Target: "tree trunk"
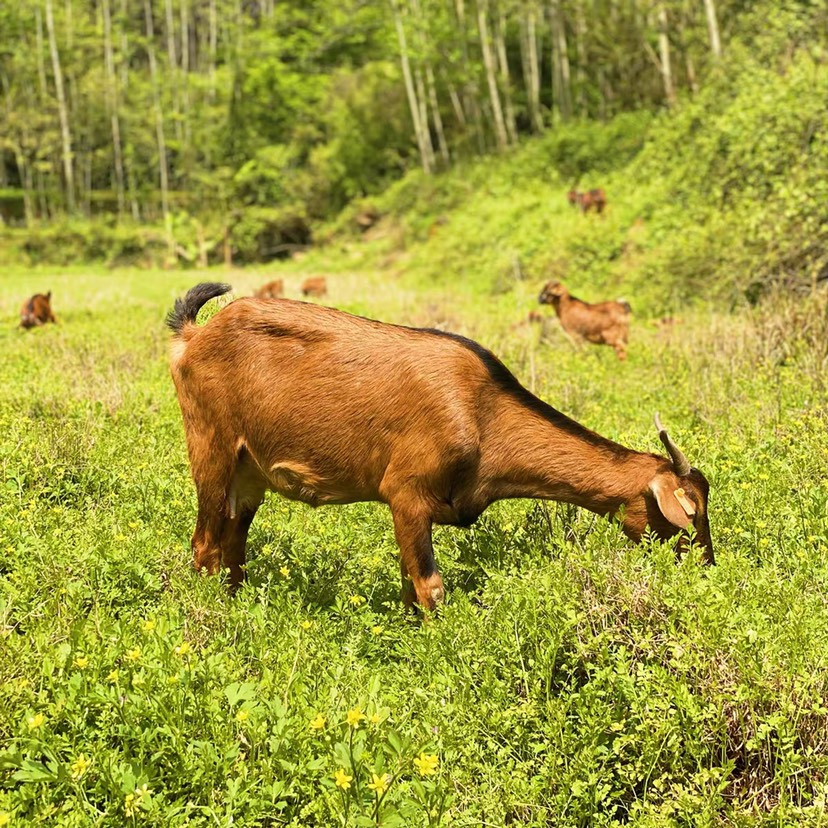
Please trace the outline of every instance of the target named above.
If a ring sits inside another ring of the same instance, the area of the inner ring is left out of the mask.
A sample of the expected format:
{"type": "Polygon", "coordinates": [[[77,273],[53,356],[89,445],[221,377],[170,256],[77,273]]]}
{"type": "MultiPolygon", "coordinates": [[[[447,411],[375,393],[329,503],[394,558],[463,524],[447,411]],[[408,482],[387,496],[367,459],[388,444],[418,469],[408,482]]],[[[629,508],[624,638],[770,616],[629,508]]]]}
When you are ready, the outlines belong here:
{"type": "Polygon", "coordinates": [[[458,30],[458,38],[461,44],[462,61],[464,78],[463,95],[465,104],[464,109],[471,117],[478,150],[481,154],[485,152],[486,144],[480,108],[479,93],[477,84],[473,77],[470,65],[467,40],[465,8],[465,0],[454,0],[454,5],[458,30]]]}
{"type": "MultiPolygon", "coordinates": [[[[418,44],[424,65],[425,79],[429,105],[432,111],[432,118],[438,141],[438,145],[443,162],[446,167],[450,164],[450,157],[443,126],[442,118],[436,91],[436,84],[430,58],[428,54],[428,45],[426,39],[426,26],[419,0],[411,0],[412,8],[416,21],[416,27],[418,44]]],[[[423,112],[425,112],[425,95],[421,98],[423,112]]],[[[423,118],[423,123],[427,125],[428,121],[427,114],[423,118]]]]}
{"type": "Polygon", "coordinates": [[[488,30],[487,18],[488,14],[488,0],[477,0],[479,36],[490,96],[498,150],[502,151],[506,149],[508,142],[507,135],[497,84],[494,61],[488,30]]]}
{"type": "Polygon", "coordinates": [[[38,70],[39,94],[41,103],[48,99],[45,65],[43,58],[44,45],[43,36],[43,28],[41,10],[38,4],[35,8],[36,36],[37,64],[38,70]]]}
{"type": "Polygon", "coordinates": [[[169,188],[167,160],[163,115],[160,100],[154,40],[154,28],[151,4],[151,0],[144,0],[144,7],[147,41],[147,46],[156,128],[156,135],[159,158],[159,177],[161,192],[161,202],[163,215],[166,223],[168,218],[169,210],[168,192],[169,188]]]}
{"type": "Polygon", "coordinates": [[[506,127],[509,138],[511,144],[516,144],[518,139],[517,130],[511,92],[511,84],[505,42],[505,36],[506,22],[505,15],[501,9],[498,20],[495,37],[502,89],[504,99],[506,127]]]}
{"type": "Polygon", "coordinates": [[[416,65],[414,74],[416,94],[420,109],[420,120],[421,128],[424,133],[425,145],[429,160],[429,166],[432,171],[435,167],[435,158],[428,118],[428,114],[426,94],[422,71],[420,67],[416,65]]]}
{"type": "Polygon", "coordinates": [[[587,118],[589,114],[588,110],[587,85],[587,75],[586,38],[587,28],[583,5],[583,0],[577,0],[575,30],[576,34],[577,86],[577,95],[576,106],[578,114],[581,118],[587,118]]]}
{"type": "Polygon", "coordinates": [[[414,86],[407,45],[400,9],[396,0],[390,0],[399,44],[401,65],[410,110],[416,139],[424,172],[430,174],[433,170],[433,150],[427,128],[422,124],[421,115],[421,108],[414,86]]]}
{"type": "Polygon", "coordinates": [[[668,34],[668,21],[666,5],[662,2],[659,6],[658,11],[659,38],[659,49],[661,72],[663,81],[665,97],[668,106],[674,106],[676,102],[675,88],[674,88],[671,64],[669,39],[668,34]]]}
{"type": "Polygon", "coordinates": [[[171,0],[165,0],[165,31],[169,66],[167,74],[169,79],[172,95],[173,125],[176,139],[179,147],[183,147],[183,133],[180,115],[181,109],[178,78],[179,73],[173,5],[171,0]]]}
{"type": "Polygon", "coordinates": [[[190,69],[190,33],[188,0],[180,0],[181,55],[181,79],[182,101],[183,145],[181,149],[184,161],[185,183],[189,181],[192,163],[191,140],[190,105],[189,73],[190,69]]]}
{"type": "Polygon", "coordinates": [[[564,20],[559,0],[551,0],[550,7],[550,24],[553,43],[553,83],[556,79],[557,93],[556,97],[560,115],[563,120],[567,120],[572,114],[570,68],[564,20]]]}
{"type": "Polygon", "coordinates": [[[72,156],[72,145],[67,104],[64,90],[63,77],[56,40],[52,4],[52,0],[45,0],[46,21],[48,37],[56,89],[61,135],[63,164],[68,212],[73,213],[75,209],[75,195],[74,176],[72,156]]]}
{"type": "Polygon", "coordinates": [[[529,91],[530,109],[533,126],[537,132],[543,132],[544,124],[540,106],[540,73],[538,39],[536,31],[537,13],[536,7],[533,3],[528,10],[527,19],[528,59],[530,73],[530,84],[529,91]]]}
{"type": "Polygon", "coordinates": [[[442,118],[439,108],[439,104],[436,92],[436,84],[433,71],[430,62],[426,62],[426,80],[428,88],[430,105],[432,110],[434,124],[437,135],[439,150],[445,166],[448,167],[450,163],[450,154],[445,136],[442,118]]]}
{"type": "Polygon", "coordinates": [[[705,9],[707,18],[710,42],[711,50],[715,59],[721,58],[722,52],[717,16],[715,5],[715,0],[704,0],[705,9]]]}
{"type": "Polygon", "coordinates": [[[118,109],[118,94],[113,51],[110,0],[102,0],[102,7],[104,27],[104,46],[107,108],[109,112],[113,147],[113,165],[118,207],[119,218],[124,216],[125,208],[125,181],[118,109]]]}
{"type": "Polygon", "coordinates": [[[210,89],[210,98],[211,102],[215,102],[216,92],[216,74],[217,52],[217,19],[216,0],[210,0],[209,5],[209,47],[210,63],[209,67],[210,89]]]}

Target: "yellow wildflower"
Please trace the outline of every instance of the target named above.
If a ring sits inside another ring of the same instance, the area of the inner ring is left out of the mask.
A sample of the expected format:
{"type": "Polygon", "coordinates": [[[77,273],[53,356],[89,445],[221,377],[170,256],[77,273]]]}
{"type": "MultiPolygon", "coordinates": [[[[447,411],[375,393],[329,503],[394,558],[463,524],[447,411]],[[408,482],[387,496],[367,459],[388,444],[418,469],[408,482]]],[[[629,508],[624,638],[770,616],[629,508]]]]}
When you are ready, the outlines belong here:
{"type": "Polygon", "coordinates": [[[302,621],[300,625],[303,630],[307,630],[311,628],[312,627],[312,623],[311,621],[306,619],[302,621]]]}
{"type": "Polygon", "coordinates": [[[375,713],[371,715],[370,720],[371,724],[376,724],[380,723],[382,719],[379,713],[375,713]]]}
{"type": "Polygon", "coordinates": [[[310,725],[311,730],[320,730],[324,728],[326,721],[325,717],[321,714],[319,714],[311,720],[310,725]]]}
{"type": "Polygon", "coordinates": [[[359,595],[352,595],[349,599],[349,603],[354,606],[357,607],[361,605],[367,601],[363,596],[359,595]]]}
{"type": "Polygon", "coordinates": [[[336,786],[346,791],[350,787],[353,777],[347,774],[343,768],[339,768],[334,774],[334,778],[336,786]]]}
{"type": "Polygon", "coordinates": [[[86,772],[91,765],[91,761],[86,758],[84,754],[80,754],[70,766],[71,774],[71,778],[75,780],[80,779],[86,772]]]}
{"type": "Polygon", "coordinates": [[[139,660],[141,656],[141,648],[137,647],[127,651],[126,656],[127,659],[134,662],[139,660]]]}
{"type": "Polygon", "coordinates": [[[8,812],[0,812],[0,828],[4,828],[10,824],[11,816],[8,812]]]}
{"type": "Polygon", "coordinates": [[[83,670],[88,666],[89,662],[88,658],[83,656],[79,656],[74,659],[74,665],[79,669],[83,670]]]}
{"type": "Polygon", "coordinates": [[[137,807],[136,798],[134,794],[131,793],[126,795],[124,803],[124,809],[126,817],[130,817],[134,816],[137,807]]]}
{"type": "Polygon", "coordinates": [[[137,522],[131,522],[128,524],[130,529],[136,529],[141,525],[137,522]]]}
{"type": "Polygon", "coordinates": [[[347,722],[350,726],[358,726],[362,720],[366,718],[364,714],[359,707],[348,711],[346,718],[347,722]]]}
{"type": "Polygon", "coordinates": [[[430,776],[435,774],[439,761],[437,755],[433,754],[430,755],[423,752],[418,757],[413,760],[413,762],[418,772],[422,776],[430,776]]]}
{"type": "Polygon", "coordinates": [[[119,669],[114,669],[107,675],[106,680],[110,683],[117,683],[119,676],[119,669]]]}
{"type": "Polygon", "coordinates": [[[27,718],[27,723],[29,731],[38,729],[43,726],[46,720],[44,713],[39,713],[35,715],[27,718]]]}
{"type": "Polygon", "coordinates": [[[387,789],[390,782],[390,778],[388,774],[384,774],[380,776],[372,773],[372,781],[368,783],[368,787],[372,790],[380,797],[387,789]]]}
{"type": "Polygon", "coordinates": [[[185,657],[190,651],[192,649],[190,643],[186,641],[181,642],[183,643],[174,648],[174,653],[180,657],[185,657]]]}
{"type": "Polygon", "coordinates": [[[372,627],[372,632],[374,636],[379,636],[384,632],[384,628],[379,625],[375,625],[377,626],[372,627]]]}
{"type": "Polygon", "coordinates": [[[280,574],[281,574],[283,578],[288,578],[290,574],[290,569],[286,566],[282,566],[280,569],[280,574]]]}
{"type": "Polygon", "coordinates": [[[177,674],[175,674],[168,676],[167,681],[168,685],[175,685],[179,682],[180,678],[177,674]]]}
{"type": "Polygon", "coordinates": [[[152,632],[156,627],[156,623],[155,619],[146,619],[143,623],[142,627],[143,631],[148,632],[152,632]]]}
{"type": "Polygon", "coordinates": [[[249,713],[246,709],[241,709],[236,713],[235,718],[237,722],[241,723],[246,722],[249,717],[249,713]]]}

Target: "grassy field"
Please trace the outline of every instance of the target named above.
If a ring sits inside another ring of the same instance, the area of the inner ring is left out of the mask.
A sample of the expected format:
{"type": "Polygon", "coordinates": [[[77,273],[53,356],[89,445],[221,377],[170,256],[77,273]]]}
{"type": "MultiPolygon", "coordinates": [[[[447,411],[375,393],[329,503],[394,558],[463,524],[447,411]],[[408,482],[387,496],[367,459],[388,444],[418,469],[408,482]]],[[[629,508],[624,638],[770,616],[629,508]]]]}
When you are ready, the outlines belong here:
{"type": "Polygon", "coordinates": [[[4,269],[0,276],[0,826],[244,825],[665,826],[828,825],[828,413],[825,298],[765,305],[731,315],[688,309],[672,330],[635,318],[628,363],[619,363],[610,349],[574,349],[556,326],[517,325],[536,304],[539,279],[485,285],[404,275],[405,260],[363,271],[358,250],[331,262],[309,259],[281,270],[191,272],[4,269]],[[203,278],[229,280],[241,296],[271,275],[284,275],[295,297],[300,271],[331,270],[329,303],[388,321],[450,328],[491,347],[533,392],[600,433],[643,451],[660,449],[651,418],[657,409],[676,441],[711,481],[711,524],[718,565],[708,569],[660,544],[630,545],[616,526],[569,507],[531,502],[497,503],[472,530],[439,529],[434,543],[449,593],[439,619],[424,625],[402,613],[391,516],[380,504],[313,509],[269,495],[250,532],[248,584],[232,599],[221,579],[194,574],[188,547],[196,512],[180,417],[168,368],[163,318],[176,296],[203,278]],[[33,291],[51,289],[60,325],[24,333],[15,329],[19,304],[33,291]]]}

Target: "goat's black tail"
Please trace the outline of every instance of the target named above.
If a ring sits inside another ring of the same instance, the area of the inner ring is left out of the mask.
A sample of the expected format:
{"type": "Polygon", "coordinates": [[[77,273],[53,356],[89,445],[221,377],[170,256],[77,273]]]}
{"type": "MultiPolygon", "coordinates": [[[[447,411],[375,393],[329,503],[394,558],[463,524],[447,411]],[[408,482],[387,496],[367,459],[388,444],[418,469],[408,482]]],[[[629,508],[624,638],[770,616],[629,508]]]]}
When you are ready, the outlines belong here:
{"type": "Polygon", "coordinates": [[[173,309],[166,317],[166,324],[172,331],[174,335],[180,335],[184,324],[195,322],[198,312],[205,303],[214,298],[225,294],[232,289],[230,285],[222,283],[201,283],[190,289],[184,297],[176,300],[173,309]]]}

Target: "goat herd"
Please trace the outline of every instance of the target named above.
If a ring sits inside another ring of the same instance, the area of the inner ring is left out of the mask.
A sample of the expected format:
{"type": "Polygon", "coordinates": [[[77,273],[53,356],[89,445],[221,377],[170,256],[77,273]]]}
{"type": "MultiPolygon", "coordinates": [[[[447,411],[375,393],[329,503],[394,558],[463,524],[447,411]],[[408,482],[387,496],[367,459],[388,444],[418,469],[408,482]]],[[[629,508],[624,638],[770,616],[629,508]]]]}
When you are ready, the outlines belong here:
{"type": "MultiPolygon", "coordinates": [[[[231,290],[229,285],[203,282],[178,299],[166,322],[172,332],[170,366],[181,410],[199,508],[192,544],[194,567],[213,573],[227,567],[232,589],[244,580],[247,533],[267,490],[314,506],[376,501],[389,505],[400,555],[404,603],[434,610],[445,594],[432,547],[432,525],[471,526],[491,503],[505,498],[535,498],[566,502],[619,521],[622,531],[635,542],[647,531],[660,540],[677,538],[677,551],[698,548],[705,563],[714,561],[707,511],[709,483],[676,446],[656,416],[656,428],[668,456],[630,450],[583,427],[527,391],[494,354],[469,339],[443,331],[409,328],[354,316],[329,307],[283,299],[284,282],[276,280],[222,308],[205,326],[195,326],[196,315],[206,302],[231,290]]],[[[613,347],[620,359],[625,359],[631,307],[623,302],[586,303],[571,296],[560,282],[548,282],[538,300],[554,307],[567,334],[613,347]]],[[[50,293],[34,295],[20,310],[24,329],[55,320],[50,293]]],[[[304,296],[326,296],[326,279],[313,276],[300,286],[304,296]]]]}

